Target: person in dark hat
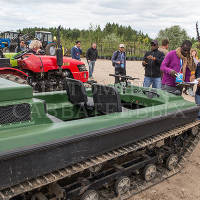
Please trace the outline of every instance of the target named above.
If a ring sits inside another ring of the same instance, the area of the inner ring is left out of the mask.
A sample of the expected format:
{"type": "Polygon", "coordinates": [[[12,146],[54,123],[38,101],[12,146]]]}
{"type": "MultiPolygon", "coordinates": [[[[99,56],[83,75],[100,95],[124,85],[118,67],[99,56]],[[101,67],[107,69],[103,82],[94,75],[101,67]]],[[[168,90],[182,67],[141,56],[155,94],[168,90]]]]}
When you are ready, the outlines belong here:
{"type": "Polygon", "coordinates": [[[152,86],[152,88],[156,88],[160,89],[161,87],[161,74],[160,67],[163,60],[165,56],[164,53],[160,52],[158,49],[158,42],[157,40],[153,40],[152,42],[151,40],[151,51],[146,52],[146,53],[144,56],[142,64],[144,66],[145,70],[145,76],[144,80],[143,87],[148,87],[152,86]]]}

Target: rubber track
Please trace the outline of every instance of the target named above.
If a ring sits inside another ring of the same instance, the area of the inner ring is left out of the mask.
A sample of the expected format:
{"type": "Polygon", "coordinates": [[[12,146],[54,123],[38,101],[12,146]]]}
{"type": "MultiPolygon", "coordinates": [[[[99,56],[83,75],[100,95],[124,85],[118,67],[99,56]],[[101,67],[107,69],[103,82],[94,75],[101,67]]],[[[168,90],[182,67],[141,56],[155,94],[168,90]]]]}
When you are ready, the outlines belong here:
{"type": "MultiPolygon", "coordinates": [[[[11,198],[19,195],[36,189],[58,181],[65,178],[69,177],[75,174],[83,171],[89,168],[99,164],[104,163],[115,158],[122,156],[148,146],[152,144],[163,140],[170,137],[174,137],[180,135],[185,131],[194,127],[200,124],[200,121],[196,121],[191,123],[167,132],[159,134],[159,135],[142,140],[137,143],[132,144],[125,147],[119,147],[121,148],[106,153],[101,155],[73,165],[57,171],[48,174],[22,183],[0,191],[0,200],[8,200],[11,198]]],[[[174,175],[180,171],[183,167],[184,162],[191,154],[200,140],[200,132],[195,138],[190,147],[185,153],[178,165],[178,167],[172,171],[166,170],[152,182],[146,183],[143,185],[138,185],[137,188],[129,192],[128,196],[113,198],[113,200],[126,199],[133,195],[142,191],[174,175]]]]}
{"type": "Polygon", "coordinates": [[[28,84],[26,80],[23,79],[18,76],[16,76],[12,74],[0,74],[0,78],[2,78],[15,82],[19,84],[23,84],[27,85],[28,84]]]}

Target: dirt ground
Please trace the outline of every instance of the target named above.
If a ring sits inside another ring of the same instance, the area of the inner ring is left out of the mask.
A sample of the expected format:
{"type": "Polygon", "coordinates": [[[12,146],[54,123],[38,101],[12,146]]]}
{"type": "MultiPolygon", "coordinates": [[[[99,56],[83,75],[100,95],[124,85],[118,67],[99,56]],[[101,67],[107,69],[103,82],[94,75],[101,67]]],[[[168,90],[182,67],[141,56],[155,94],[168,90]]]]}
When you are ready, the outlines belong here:
{"type": "MultiPolygon", "coordinates": [[[[155,186],[129,199],[132,200],[200,200],[200,143],[196,149],[193,153],[182,172],[174,176],[158,185],[155,186]]],[[[109,77],[107,74],[114,73],[114,69],[111,63],[111,61],[107,60],[98,60],[95,67],[94,72],[94,77],[97,82],[105,84],[112,83],[114,82],[114,77],[109,77]]],[[[133,81],[133,84],[137,85],[142,86],[143,79],[144,75],[144,70],[141,64],[141,62],[137,61],[127,61],[127,75],[133,76],[141,79],[138,81],[133,81]]],[[[184,96],[187,100],[194,101],[194,98],[189,96],[184,96]]],[[[86,63],[84,59],[82,60],[86,63]]]]}

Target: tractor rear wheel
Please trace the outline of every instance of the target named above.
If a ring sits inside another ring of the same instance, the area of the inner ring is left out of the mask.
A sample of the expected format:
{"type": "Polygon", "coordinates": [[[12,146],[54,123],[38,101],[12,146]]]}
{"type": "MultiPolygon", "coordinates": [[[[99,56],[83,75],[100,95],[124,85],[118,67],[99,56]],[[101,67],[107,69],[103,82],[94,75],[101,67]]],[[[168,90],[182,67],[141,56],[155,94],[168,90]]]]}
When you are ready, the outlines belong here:
{"type": "Polygon", "coordinates": [[[54,43],[50,43],[46,46],[45,51],[47,55],[55,56],[56,54],[56,44],[54,43]]]}
{"type": "Polygon", "coordinates": [[[10,53],[10,51],[8,47],[4,47],[6,48],[3,48],[3,53],[10,53]]]}

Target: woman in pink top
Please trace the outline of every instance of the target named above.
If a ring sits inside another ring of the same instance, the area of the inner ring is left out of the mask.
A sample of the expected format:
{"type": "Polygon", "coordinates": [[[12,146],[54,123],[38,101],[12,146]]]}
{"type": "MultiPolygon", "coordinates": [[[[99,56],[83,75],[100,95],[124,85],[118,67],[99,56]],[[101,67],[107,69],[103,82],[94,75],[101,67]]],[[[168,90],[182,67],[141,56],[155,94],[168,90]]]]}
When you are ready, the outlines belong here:
{"type": "Polygon", "coordinates": [[[181,72],[183,75],[183,81],[188,82],[190,82],[192,78],[193,79],[194,79],[195,69],[196,67],[192,57],[190,56],[190,52],[192,45],[192,44],[189,40],[185,40],[179,48],[168,53],[161,65],[161,71],[163,72],[162,85],[162,89],[180,96],[182,93],[182,87],[177,86],[176,79],[177,74],[181,72]]]}

